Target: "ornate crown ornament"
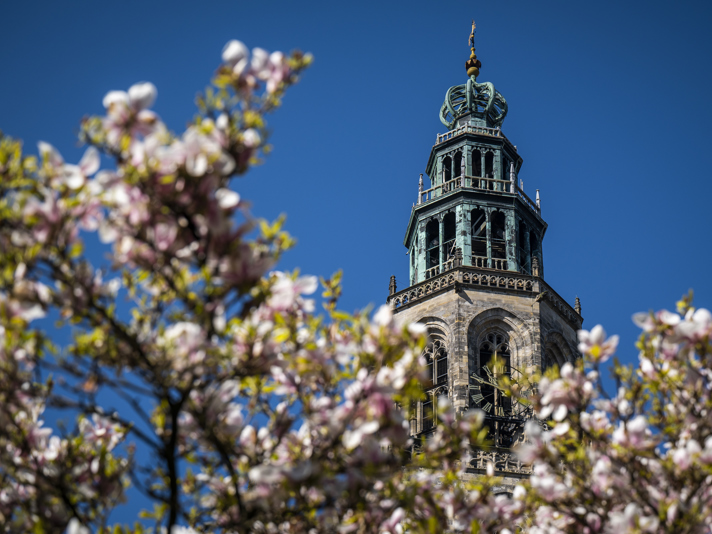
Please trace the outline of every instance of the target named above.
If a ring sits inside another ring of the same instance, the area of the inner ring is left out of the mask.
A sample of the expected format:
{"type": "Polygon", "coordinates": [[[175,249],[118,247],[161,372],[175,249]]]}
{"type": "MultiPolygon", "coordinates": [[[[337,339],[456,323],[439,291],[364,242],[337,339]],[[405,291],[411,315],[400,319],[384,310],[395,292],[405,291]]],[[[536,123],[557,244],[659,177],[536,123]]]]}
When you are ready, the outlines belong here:
{"type": "Polygon", "coordinates": [[[474,39],[476,25],[473,20],[469,43],[471,51],[470,57],[466,63],[466,69],[469,79],[466,84],[458,85],[449,88],[440,112],[440,120],[449,129],[453,129],[458,119],[466,115],[471,114],[484,121],[487,127],[500,127],[507,113],[507,103],[503,96],[495,90],[494,86],[491,82],[477,83],[476,79],[479,73],[482,64],[475,54],[474,39]]]}

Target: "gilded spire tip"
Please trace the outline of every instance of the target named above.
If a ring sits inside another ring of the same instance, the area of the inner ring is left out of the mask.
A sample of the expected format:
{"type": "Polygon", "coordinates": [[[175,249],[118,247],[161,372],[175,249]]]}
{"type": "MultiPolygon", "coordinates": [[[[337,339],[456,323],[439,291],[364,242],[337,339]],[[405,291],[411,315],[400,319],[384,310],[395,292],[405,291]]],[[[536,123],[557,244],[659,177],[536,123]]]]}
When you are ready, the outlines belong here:
{"type": "Polygon", "coordinates": [[[474,46],[476,25],[474,19],[472,21],[472,28],[471,33],[469,39],[469,43],[471,51],[470,57],[466,64],[467,75],[476,79],[479,74],[479,70],[482,64],[477,58],[475,51],[475,44],[474,46]]]}

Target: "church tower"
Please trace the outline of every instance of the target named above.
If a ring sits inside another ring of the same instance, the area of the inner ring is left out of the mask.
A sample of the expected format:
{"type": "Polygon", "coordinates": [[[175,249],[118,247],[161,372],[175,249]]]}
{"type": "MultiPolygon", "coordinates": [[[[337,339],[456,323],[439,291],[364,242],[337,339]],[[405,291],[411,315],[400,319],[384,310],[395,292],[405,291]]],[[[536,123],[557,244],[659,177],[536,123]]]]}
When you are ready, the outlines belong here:
{"type": "Polygon", "coordinates": [[[576,333],[582,326],[580,303],[572,307],[545,282],[543,240],[547,227],[542,215],[538,189],[534,201],[525,194],[519,176],[524,161],[501,129],[509,106],[491,82],[477,82],[481,64],[474,51],[474,21],[470,38],[471,55],[466,64],[467,82],[448,88],[439,116],[448,131],[437,135],[424,172],[431,184],[427,190],[421,173],[417,201],[410,214],[404,241],[410,264],[409,287],[397,292],[395,277],[391,277],[389,301],[398,319],[421,323],[427,326],[430,340],[425,353],[429,374],[424,397],[411,411],[411,434],[423,441],[435,430],[439,397],[446,395],[459,412],[475,407],[484,410],[494,448],[477,453],[470,466],[473,473],[482,472],[490,461],[498,474],[515,478],[528,475],[528,467],[520,465],[508,451],[521,436],[523,422],[531,415],[494,386],[504,374],[516,382],[538,370],[578,358],[576,333]]]}

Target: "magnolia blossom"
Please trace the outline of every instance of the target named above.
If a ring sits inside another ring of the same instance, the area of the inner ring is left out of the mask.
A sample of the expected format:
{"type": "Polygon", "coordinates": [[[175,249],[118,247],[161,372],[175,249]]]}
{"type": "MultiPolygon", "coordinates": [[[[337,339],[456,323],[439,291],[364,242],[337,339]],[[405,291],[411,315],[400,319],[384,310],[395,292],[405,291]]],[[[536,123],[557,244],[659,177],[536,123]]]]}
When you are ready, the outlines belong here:
{"type": "Polygon", "coordinates": [[[68,165],[51,145],[40,144],[40,163],[22,155],[20,144],[2,136],[3,221],[11,231],[0,234],[0,398],[0,521],[8,532],[65,531],[80,534],[103,527],[131,483],[139,486],[146,498],[144,515],[173,534],[200,532],[531,532],[706,532],[712,528],[712,493],[708,479],[712,462],[712,315],[682,299],[677,314],[665,311],[635,316],[642,329],[637,370],[609,363],[618,388],[611,396],[599,381],[599,367],[616,351],[618,340],[598,326],[578,334],[582,358],[545,371],[533,393],[519,401],[532,407],[514,457],[501,461],[500,450],[484,463],[481,476],[472,477],[472,451],[489,447],[483,411],[458,412],[449,398],[439,397],[428,439],[411,436],[410,411],[422,399],[424,325],[401,325],[388,305],[372,316],[337,312],[338,277],[325,282],[330,301],[321,315],[314,315],[315,276],[269,272],[292,241],[276,222],[258,232],[232,177],[248,170],[266,141],[265,113],[276,108],[283,93],[310,61],[308,55],[272,53],[231,40],[225,47],[211,94],[200,98],[199,117],[183,132],[174,136],[151,109],[157,89],[147,82],[105,95],[105,115],[84,120],[81,138],[91,145],[78,165],[68,165]],[[107,266],[96,269],[81,243],[95,234],[107,246],[107,266]],[[506,495],[497,474],[517,463],[532,474],[506,495]],[[46,405],[80,417],[57,433],[44,423],[46,405]],[[50,316],[66,331],[51,344],[33,319],[50,316]],[[114,163],[99,173],[100,153],[114,163]],[[113,399],[111,411],[100,408],[113,399]]]}
{"type": "Polygon", "coordinates": [[[633,315],[633,322],[646,332],[651,332],[655,331],[658,325],[665,326],[675,326],[680,323],[681,319],[679,315],[663,309],[654,314],[650,313],[641,312],[633,315]]]}
{"type": "Polygon", "coordinates": [[[270,53],[260,48],[253,48],[251,57],[246,45],[237,40],[232,40],[225,45],[222,55],[223,62],[240,81],[243,87],[248,90],[252,90],[257,84],[257,80],[265,82],[267,93],[275,93],[283,82],[287,80],[292,72],[287,59],[282,52],[270,53]]]}
{"type": "Polygon", "coordinates": [[[189,322],[179,322],[167,327],[163,335],[159,338],[158,345],[165,348],[165,356],[175,370],[182,370],[200,363],[205,357],[204,347],[205,339],[205,333],[199,325],[189,322]]]}
{"type": "Polygon", "coordinates": [[[593,395],[594,387],[591,380],[582,372],[574,367],[571,363],[567,362],[561,368],[560,372],[561,378],[551,381],[547,377],[543,378],[539,386],[541,393],[540,401],[542,406],[539,411],[539,417],[545,418],[551,415],[555,421],[562,421],[571,410],[578,405],[582,397],[589,398],[593,395]]]}
{"type": "Polygon", "coordinates": [[[690,309],[685,316],[683,320],[676,325],[674,330],[675,334],[675,338],[683,340],[692,343],[696,343],[708,338],[712,332],[712,314],[707,310],[702,308],[695,310],[690,309]]]}
{"type": "Polygon", "coordinates": [[[43,170],[50,178],[50,183],[55,186],[65,185],[67,188],[75,190],[81,188],[86,182],[87,178],[95,173],[99,170],[100,162],[100,158],[98,150],[94,147],[88,147],[78,165],[65,164],[63,158],[53,146],[45,142],[38,142],[39,153],[44,163],[43,170]]]}
{"type": "Polygon", "coordinates": [[[87,419],[81,419],[79,427],[81,433],[82,431],[88,443],[95,443],[105,447],[109,450],[113,450],[123,437],[124,431],[120,425],[112,421],[108,418],[97,414],[92,414],[91,422],[87,419]]]}
{"type": "Polygon", "coordinates": [[[581,330],[577,333],[580,342],[578,347],[580,352],[590,357],[592,361],[602,363],[608,360],[615,352],[620,338],[616,335],[612,336],[606,340],[606,332],[601,325],[597,325],[591,331],[581,330]]]}
{"type": "MultiPolygon", "coordinates": [[[[301,295],[310,295],[317,289],[317,278],[313,276],[302,276],[294,280],[284,273],[277,271],[270,274],[275,278],[276,282],[272,285],[271,294],[267,301],[267,306],[273,311],[278,312],[282,312],[290,310],[297,304],[301,303],[301,295]]],[[[306,305],[306,311],[310,311],[314,308],[310,301],[304,301],[306,305]]]]}
{"type": "Polygon", "coordinates": [[[111,91],[106,94],[102,102],[108,113],[103,122],[107,141],[114,149],[120,150],[122,136],[127,135],[131,137],[138,135],[148,135],[154,132],[159,121],[157,115],[148,109],[153,105],[157,94],[155,86],[149,82],[141,82],[130,87],[128,92],[120,91],[111,91]]]}

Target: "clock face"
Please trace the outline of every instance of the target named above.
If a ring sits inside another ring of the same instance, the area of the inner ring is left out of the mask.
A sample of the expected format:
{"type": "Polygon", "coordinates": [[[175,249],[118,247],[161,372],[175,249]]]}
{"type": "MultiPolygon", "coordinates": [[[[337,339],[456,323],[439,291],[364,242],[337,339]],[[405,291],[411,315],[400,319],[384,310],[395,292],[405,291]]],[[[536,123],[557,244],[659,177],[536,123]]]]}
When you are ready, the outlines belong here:
{"type": "Polygon", "coordinates": [[[494,364],[485,365],[481,368],[480,373],[472,373],[469,387],[471,405],[480,408],[487,414],[501,417],[520,416],[528,407],[506,395],[504,389],[500,384],[500,379],[505,376],[509,377],[510,382],[522,386],[521,390],[524,397],[528,396],[529,388],[524,384],[519,384],[512,375],[514,374],[521,375],[517,370],[508,366],[506,368],[495,361],[494,364]]]}

